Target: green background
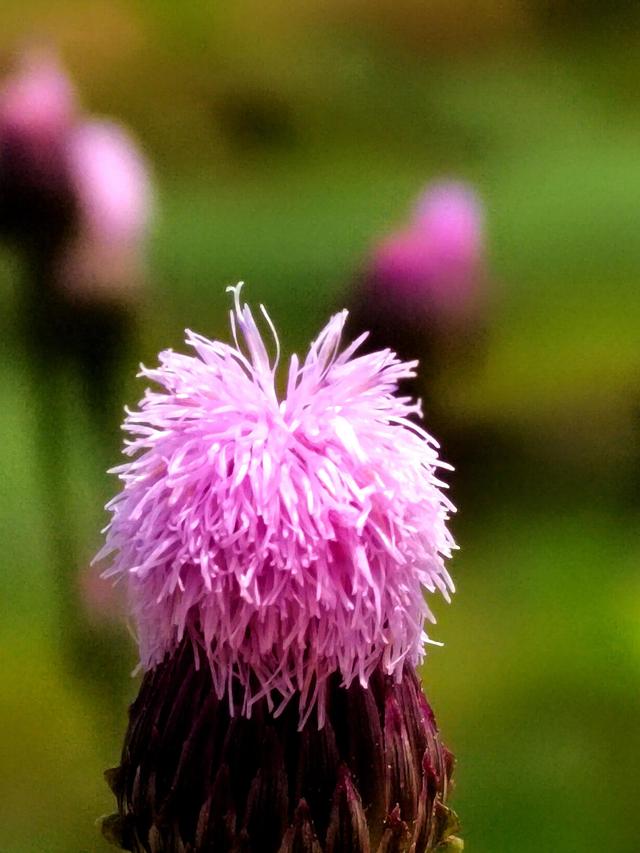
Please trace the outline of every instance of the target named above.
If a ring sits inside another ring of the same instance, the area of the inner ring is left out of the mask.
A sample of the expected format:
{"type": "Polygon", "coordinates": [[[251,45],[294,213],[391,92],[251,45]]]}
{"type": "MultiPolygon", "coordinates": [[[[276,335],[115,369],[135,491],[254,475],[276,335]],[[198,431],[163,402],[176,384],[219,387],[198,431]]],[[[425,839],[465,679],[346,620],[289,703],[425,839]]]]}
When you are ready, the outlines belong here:
{"type": "MultiPolygon", "coordinates": [[[[140,338],[127,361],[122,400],[134,403],[143,389],[132,380],[138,361],[153,363],[157,349],[180,345],[184,327],[226,337],[227,285],[243,278],[247,300],[266,303],[286,348],[300,351],[334,308],[372,240],[401,221],[423,185],[435,176],[458,176],[474,182],[485,204],[493,295],[487,357],[472,379],[451,373],[438,389],[454,417],[473,427],[491,425],[512,450],[484,465],[454,524],[460,547],[451,568],[459,590],[451,606],[435,602],[439,623],[432,633],[446,645],[431,651],[422,674],[446,741],[458,756],[456,805],[472,853],[640,850],[637,815],[640,792],[640,595],[638,515],[640,470],[636,426],[640,397],[640,53],[640,21],[631,4],[374,0],[236,0],[232,3],[118,2],[3,2],[0,7],[0,47],[5,54],[28,37],[49,37],[58,45],[90,111],[116,116],[132,127],[153,165],[158,207],[150,250],[150,279],[140,338]],[[267,133],[244,128],[237,107],[246,103],[269,123],[267,133]]],[[[87,648],[90,673],[75,670],[64,652],[74,613],[55,578],[53,550],[62,540],[73,571],[84,571],[100,542],[101,505],[116,485],[101,474],[71,376],[54,392],[66,418],[66,430],[51,434],[51,454],[64,461],[64,482],[47,491],[35,437],[39,408],[18,332],[19,261],[6,253],[0,255],[0,535],[0,850],[5,853],[105,851],[94,820],[113,807],[101,770],[117,761],[135,657],[132,640],[112,628],[100,655],[87,648]]]]}

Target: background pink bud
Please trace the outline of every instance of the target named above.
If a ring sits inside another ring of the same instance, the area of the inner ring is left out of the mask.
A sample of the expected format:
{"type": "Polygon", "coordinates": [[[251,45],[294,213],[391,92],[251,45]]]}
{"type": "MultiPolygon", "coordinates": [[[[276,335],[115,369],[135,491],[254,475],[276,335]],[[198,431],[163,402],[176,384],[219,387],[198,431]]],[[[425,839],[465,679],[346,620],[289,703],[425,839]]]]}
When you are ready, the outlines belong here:
{"type": "Polygon", "coordinates": [[[428,245],[423,233],[414,227],[395,234],[381,242],[375,251],[373,263],[376,280],[381,282],[386,296],[392,295],[395,301],[400,301],[407,305],[415,306],[424,300],[424,290],[428,288],[432,267],[428,245]]]}
{"type": "Polygon", "coordinates": [[[71,242],[62,260],[62,281],[77,298],[120,301],[134,298],[142,279],[144,242],[148,228],[152,204],[152,192],[146,163],[136,144],[123,128],[112,122],[94,121],[80,124],[71,134],[68,144],[68,158],[71,180],[78,207],[77,237],[71,242]]]}
{"type": "Polygon", "coordinates": [[[72,125],[76,111],[76,96],[72,84],[52,54],[42,51],[29,51],[20,58],[17,69],[7,81],[0,96],[0,140],[19,146],[37,162],[47,161],[51,156],[51,145],[56,145],[72,125]]]}
{"type": "Polygon", "coordinates": [[[33,261],[35,249],[41,257],[45,247],[59,245],[67,236],[74,218],[74,202],[69,187],[66,157],[66,139],[75,119],[76,103],[75,94],[71,84],[51,53],[31,51],[21,55],[16,69],[0,89],[0,234],[23,248],[28,247],[33,261]]]}
{"type": "Polygon", "coordinates": [[[476,302],[478,287],[483,277],[484,232],[482,208],[474,192],[464,184],[451,182],[433,185],[421,197],[409,226],[381,242],[373,252],[372,266],[378,297],[410,312],[434,311],[445,317],[468,313],[469,307],[476,302]]]}
{"type": "Polygon", "coordinates": [[[416,208],[414,220],[415,226],[424,236],[431,254],[443,276],[473,279],[483,261],[484,245],[484,216],[481,204],[473,190],[465,184],[452,182],[434,185],[425,192],[420,199],[416,208]]]}
{"type": "Polygon", "coordinates": [[[150,197],[151,193],[146,164],[135,142],[121,126],[107,121],[84,122],[76,128],[69,142],[69,152],[72,177],[79,200],[86,230],[101,240],[109,243],[136,242],[145,234],[149,218],[151,202],[150,197]]]}

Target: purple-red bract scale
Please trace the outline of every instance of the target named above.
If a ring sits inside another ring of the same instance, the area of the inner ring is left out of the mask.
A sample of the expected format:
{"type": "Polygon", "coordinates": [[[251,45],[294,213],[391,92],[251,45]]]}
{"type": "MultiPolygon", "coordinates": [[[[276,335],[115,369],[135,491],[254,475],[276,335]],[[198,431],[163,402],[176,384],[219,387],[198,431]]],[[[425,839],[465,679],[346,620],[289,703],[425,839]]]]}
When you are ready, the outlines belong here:
{"type": "Polygon", "coordinates": [[[235,347],[186,332],[193,356],[163,351],[158,369],[142,369],[141,374],[161,389],[147,390],[137,411],[128,411],[124,427],[131,437],[124,450],[132,460],[115,469],[124,487],[108,506],[112,516],[101,557],[116,552],[107,576],[126,577],[140,645],[141,667],[149,670],[174,651],[185,635],[192,640],[196,658],[207,658],[218,697],[227,696],[232,708],[249,717],[253,703],[264,697],[276,715],[296,694],[302,727],[315,707],[322,727],[327,679],[337,671],[347,686],[356,678],[364,687],[377,667],[400,679],[405,662],[419,663],[427,641],[424,618],[434,621],[423,594],[439,590],[446,599],[454,587],[443,561],[455,546],[445,522],[453,508],[435,474],[439,465],[436,442],[411,419],[420,412],[419,403],[395,395],[398,381],[413,376],[416,362],[403,363],[389,350],[357,357],[362,338],[340,351],[346,310],[334,316],[312,345],[303,364],[292,355],[284,398],[276,393],[277,354],[272,360],[249,308],[241,303],[238,285],[231,318],[235,347]]]}

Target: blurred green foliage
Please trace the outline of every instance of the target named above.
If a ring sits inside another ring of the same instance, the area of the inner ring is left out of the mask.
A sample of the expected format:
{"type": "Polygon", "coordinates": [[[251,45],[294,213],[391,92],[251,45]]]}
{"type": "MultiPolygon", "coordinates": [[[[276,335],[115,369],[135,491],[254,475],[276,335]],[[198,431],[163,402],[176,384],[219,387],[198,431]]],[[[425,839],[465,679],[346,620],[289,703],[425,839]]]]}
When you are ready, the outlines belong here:
{"type": "MultiPolygon", "coordinates": [[[[423,674],[447,740],[458,756],[456,803],[470,852],[637,851],[636,806],[640,789],[640,582],[636,528],[639,468],[634,422],[639,386],[640,264],[640,96],[638,92],[637,15],[619,2],[607,14],[595,4],[548,4],[338,0],[175,4],[159,0],[4,2],[0,11],[0,47],[7,50],[35,32],[59,43],[89,107],[123,118],[134,128],[156,166],[158,209],[151,261],[153,272],[141,339],[133,361],[153,361],[158,348],[180,345],[183,327],[226,336],[226,285],[244,278],[249,300],[266,302],[287,348],[301,349],[334,306],[371,240],[400,220],[423,183],[448,173],[474,181],[486,203],[495,295],[487,363],[478,377],[448,376],[440,389],[457,419],[497,425],[518,451],[487,468],[455,524],[462,549],[452,568],[460,590],[451,608],[439,607],[436,635],[447,647],[431,652],[423,674]]],[[[1,257],[0,424],[1,445],[0,522],[5,561],[0,575],[2,688],[0,692],[0,849],[5,853],[103,851],[93,820],[113,805],[100,773],[116,759],[126,717],[85,689],[64,662],[51,552],[58,507],[45,502],[34,452],[34,396],[15,326],[19,272],[13,258],[1,257]]],[[[72,380],[62,392],[69,410],[68,487],[80,550],[88,559],[99,541],[100,506],[109,489],[94,467],[89,438],[75,416],[72,380]]],[[[121,664],[123,684],[133,664],[133,651],[121,664]]],[[[142,390],[130,383],[124,397],[133,402],[142,390]]]]}

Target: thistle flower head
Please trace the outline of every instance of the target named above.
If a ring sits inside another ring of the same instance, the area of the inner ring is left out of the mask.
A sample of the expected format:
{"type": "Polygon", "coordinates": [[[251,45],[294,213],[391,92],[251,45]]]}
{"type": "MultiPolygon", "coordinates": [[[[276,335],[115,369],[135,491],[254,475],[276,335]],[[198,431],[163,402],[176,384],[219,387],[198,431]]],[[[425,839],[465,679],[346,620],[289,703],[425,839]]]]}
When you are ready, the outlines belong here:
{"type": "Polygon", "coordinates": [[[355,681],[366,687],[375,668],[400,679],[405,662],[418,663],[428,640],[422,624],[432,618],[423,593],[439,590],[446,598],[454,587],[443,563],[454,545],[445,523],[451,507],[435,477],[439,462],[434,441],[410,419],[420,405],[393,394],[399,381],[413,374],[415,363],[402,363],[388,350],[359,357],[355,353],[362,338],[341,351],[340,339],[347,312],[334,316],[312,345],[303,362],[292,356],[284,395],[278,396],[275,375],[278,357],[272,361],[250,310],[241,304],[238,285],[231,317],[236,347],[187,332],[193,355],[162,352],[159,367],[141,373],[161,390],[147,390],[138,409],[128,413],[125,424],[129,462],[116,469],[124,487],[109,505],[112,516],[101,557],[117,552],[107,575],[126,576],[138,633],[142,668],[151,669],[189,637],[197,656],[207,656],[217,696],[238,702],[245,717],[262,696],[276,716],[297,693],[302,725],[317,706],[319,726],[323,724],[326,684],[336,672],[346,687],[355,681]]]}

